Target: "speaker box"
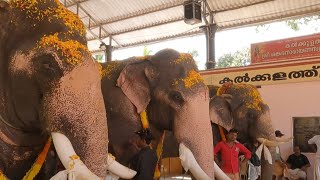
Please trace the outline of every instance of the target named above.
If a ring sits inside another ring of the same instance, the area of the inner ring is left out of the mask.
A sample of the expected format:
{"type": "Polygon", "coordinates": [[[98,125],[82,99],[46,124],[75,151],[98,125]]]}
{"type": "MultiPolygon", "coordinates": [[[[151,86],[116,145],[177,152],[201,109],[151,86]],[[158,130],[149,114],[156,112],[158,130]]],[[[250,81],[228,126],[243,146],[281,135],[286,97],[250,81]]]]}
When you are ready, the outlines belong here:
{"type": "Polygon", "coordinates": [[[201,4],[198,2],[192,0],[190,1],[185,1],[184,4],[184,21],[186,24],[190,24],[192,25],[197,23],[201,23],[202,22],[201,15],[201,4]]]}

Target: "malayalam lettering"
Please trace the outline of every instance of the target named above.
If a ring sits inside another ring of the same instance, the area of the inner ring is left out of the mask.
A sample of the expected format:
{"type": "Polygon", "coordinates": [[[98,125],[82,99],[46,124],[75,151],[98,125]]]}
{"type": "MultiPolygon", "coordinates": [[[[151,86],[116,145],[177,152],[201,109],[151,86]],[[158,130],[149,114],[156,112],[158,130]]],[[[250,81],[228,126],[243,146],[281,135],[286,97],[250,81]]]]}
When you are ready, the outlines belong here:
{"type": "Polygon", "coordinates": [[[276,72],[272,74],[266,73],[262,74],[258,74],[252,77],[249,76],[249,73],[245,73],[242,77],[241,75],[234,77],[236,78],[224,77],[221,81],[220,79],[219,84],[223,84],[228,82],[237,83],[259,82],[264,81],[281,81],[289,79],[298,79],[305,78],[318,77],[319,75],[318,68],[319,70],[320,66],[312,66],[311,69],[303,70],[291,71],[287,73],[285,72],[276,72]]]}

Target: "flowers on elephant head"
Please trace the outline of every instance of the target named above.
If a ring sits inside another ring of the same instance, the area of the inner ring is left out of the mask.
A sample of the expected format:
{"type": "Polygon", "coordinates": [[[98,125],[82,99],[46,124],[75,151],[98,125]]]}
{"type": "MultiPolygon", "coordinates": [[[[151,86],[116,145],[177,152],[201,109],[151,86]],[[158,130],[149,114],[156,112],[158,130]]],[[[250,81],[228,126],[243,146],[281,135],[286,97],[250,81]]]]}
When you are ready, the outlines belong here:
{"type": "Polygon", "coordinates": [[[85,52],[89,53],[89,51],[87,47],[79,42],[74,40],[66,40],[64,41],[59,38],[59,34],[55,33],[54,35],[50,35],[42,37],[40,41],[37,44],[37,48],[49,47],[53,47],[55,50],[60,51],[62,56],[66,58],[66,62],[72,65],[75,65],[81,62],[82,62],[83,53],[85,52]]]}
{"type": "Polygon", "coordinates": [[[195,85],[199,83],[203,83],[204,81],[200,74],[194,70],[190,70],[192,71],[189,71],[187,76],[184,78],[174,80],[174,81],[173,85],[177,85],[179,82],[183,82],[185,87],[187,88],[191,88],[195,85]]]}
{"type": "Polygon", "coordinates": [[[179,58],[174,61],[175,64],[185,63],[189,63],[193,62],[194,63],[193,57],[189,54],[187,53],[180,53],[180,54],[179,58]]]}
{"type": "MultiPolygon", "coordinates": [[[[57,0],[47,1],[49,0],[11,0],[9,5],[13,8],[18,9],[25,13],[27,18],[38,21],[52,21],[55,19],[61,19],[64,23],[69,29],[68,34],[72,34],[76,32],[80,33],[81,35],[85,35],[86,31],[84,25],[77,15],[73,13],[66,8],[57,0]],[[55,4],[55,6],[44,6],[41,4],[49,3],[51,3],[50,2],[55,4]]],[[[33,22],[32,26],[36,26],[38,24],[33,22]]]]}
{"type": "Polygon", "coordinates": [[[117,61],[112,61],[110,62],[109,62],[105,68],[101,70],[101,77],[108,77],[106,78],[110,79],[112,74],[114,74],[114,71],[118,70],[119,68],[120,70],[120,65],[121,63],[117,61]]]}
{"type": "Polygon", "coordinates": [[[246,99],[245,104],[248,109],[254,109],[260,111],[261,111],[261,105],[259,104],[265,104],[263,101],[261,96],[256,87],[252,85],[246,84],[242,84],[224,83],[217,91],[217,95],[228,94],[228,91],[239,91],[239,93],[237,93],[241,98],[242,99],[246,99]]]}

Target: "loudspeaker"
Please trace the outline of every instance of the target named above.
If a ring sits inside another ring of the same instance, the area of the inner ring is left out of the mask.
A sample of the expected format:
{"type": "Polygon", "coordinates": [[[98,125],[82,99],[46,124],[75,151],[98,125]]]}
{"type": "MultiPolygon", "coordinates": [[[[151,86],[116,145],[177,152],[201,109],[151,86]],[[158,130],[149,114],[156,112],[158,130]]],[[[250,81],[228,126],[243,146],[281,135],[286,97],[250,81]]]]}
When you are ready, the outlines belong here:
{"type": "Polygon", "coordinates": [[[186,24],[190,24],[192,25],[197,23],[201,23],[202,22],[201,13],[201,5],[200,3],[193,0],[189,1],[185,1],[184,4],[184,21],[186,24]]]}

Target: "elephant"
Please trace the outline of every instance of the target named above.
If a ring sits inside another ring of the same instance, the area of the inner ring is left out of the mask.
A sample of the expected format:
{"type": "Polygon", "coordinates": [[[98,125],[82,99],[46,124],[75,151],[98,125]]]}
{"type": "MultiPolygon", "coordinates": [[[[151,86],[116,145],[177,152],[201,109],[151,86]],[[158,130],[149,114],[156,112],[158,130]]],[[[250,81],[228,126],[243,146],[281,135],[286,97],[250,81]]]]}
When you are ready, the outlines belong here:
{"type": "MultiPolygon", "coordinates": [[[[248,84],[232,84],[228,83],[221,86],[209,85],[208,84],[210,100],[209,106],[210,119],[212,123],[213,144],[216,144],[224,138],[222,138],[231,128],[235,128],[239,131],[237,140],[242,143],[252,146],[252,143],[258,138],[260,142],[270,147],[271,153],[273,148],[282,142],[275,142],[274,131],[271,122],[268,105],[264,103],[260,94],[255,86],[248,84]]],[[[171,133],[167,133],[163,147],[163,157],[176,157],[178,153],[178,146],[171,133]]],[[[270,164],[266,160],[262,159],[262,179],[271,179],[272,173],[271,174],[272,169],[270,164]]]]}
{"type": "MultiPolygon", "coordinates": [[[[248,144],[249,146],[253,146],[253,142],[257,140],[270,148],[271,152],[280,143],[276,141],[274,134],[274,129],[271,122],[269,106],[265,103],[264,103],[260,94],[255,86],[248,84],[239,84],[225,83],[221,87],[209,85],[209,93],[211,98],[210,103],[210,118],[213,124],[213,134],[216,142],[221,140],[221,134],[217,124],[226,131],[235,128],[239,131],[237,141],[248,144]]],[[[262,179],[272,179],[272,167],[267,161],[262,158],[262,179]]]]}
{"type": "MultiPolygon", "coordinates": [[[[44,158],[46,158],[49,145],[51,136],[57,153],[64,167],[72,172],[76,178],[98,179],[105,177],[110,164],[108,153],[108,132],[105,107],[101,89],[101,78],[99,72],[99,64],[95,62],[86,46],[85,28],[79,17],[67,10],[58,0],[12,0],[8,2],[0,0],[0,141],[0,178],[5,176],[11,179],[22,179],[26,173],[29,179],[34,177],[39,170],[43,171],[47,168],[41,168],[44,158]]],[[[46,179],[49,177],[38,177],[38,179],[46,179]]],[[[46,175],[50,172],[42,172],[46,175]]]]}
{"type": "Polygon", "coordinates": [[[202,170],[192,167],[188,167],[182,160],[182,165],[189,169],[197,179],[214,179],[212,131],[211,129],[209,115],[209,94],[207,86],[204,84],[196,65],[191,55],[184,53],[180,53],[171,49],[164,49],[151,56],[135,57],[120,61],[113,61],[101,64],[102,84],[102,90],[107,113],[109,136],[109,149],[122,164],[128,165],[131,159],[137,152],[130,140],[135,136],[135,132],[143,128],[149,128],[154,136],[155,140],[159,140],[164,130],[168,130],[173,132],[175,140],[179,143],[180,152],[180,156],[189,155],[185,161],[195,158],[199,165],[202,170]],[[148,122],[141,122],[140,114],[142,118],[145,111],[148,118],[148,122]]]}

